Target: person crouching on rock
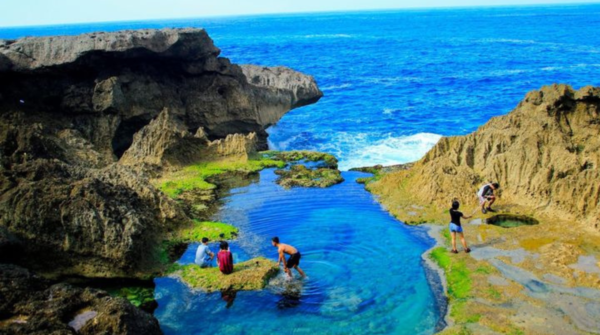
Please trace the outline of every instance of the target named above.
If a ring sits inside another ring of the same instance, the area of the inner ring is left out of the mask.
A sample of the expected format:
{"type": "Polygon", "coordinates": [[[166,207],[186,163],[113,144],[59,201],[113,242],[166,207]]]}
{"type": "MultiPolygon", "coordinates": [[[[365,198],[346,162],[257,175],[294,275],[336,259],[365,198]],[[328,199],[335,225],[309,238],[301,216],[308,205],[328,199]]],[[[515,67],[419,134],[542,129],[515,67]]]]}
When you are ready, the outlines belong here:
{"type": "Polygon", "coordinates": [[[480,204],[482,213],[485,214],[488,212],[496,212],[490,206],[495,202],[496,198],[494,191],[499,189],[499,183],[489,183],[482,186],[479,190],[477,194],[480,204]],[[487,209],[485,205],[488,200],[489,201],[487,209]]]}
{"type": "Polygon", "coordinates": [[[465,238],[464,239],[463,229],[461,225],[461,218],[469,219],[472,216],[466,216],[458,210],[460,205],[459,201],[455,198],[452,203],[452,206],[449,212],[451,216],[450,228],[452,243],[452,248],[451,253],[458,253],[456,245],[456,234],[460,234],[460,238],[465,252],[468,253],[471,251],[467,246],[465,238]]]}
{"type": "Polygon", "coordinates": [[[229,249],[229,245],[225,240],[220,243],[220,250],[217,255],[217,263],[221,272],[227,275],[233,273],[233,259],[231,251],[229,249]]]}
{"type": "Polygon", "coordinates": [[[209,267],[211,266],[211,262],[214,257],[214,253],[212,253],[208,247],[209,238],[203,237],[202,242],[198,248],[196,252],[195,263],[201,267],[202,268],[209,267]]]}
{"type": "Polygon", "coordinates": [[[279,257],[278,260],[280,266],[283,262],[284,267],[284,271],[288,274],[289,278],[293,278],[292,277],[291,269],[293,268],[297,270],[302,277],[306,277],[305,273],[302,270],[299,266],[301,255],[299,251],[295,248],[293,246],[281,243],[280,242],[278,237],[272,237],[272,245],[278,248],[279,257]],[[285,258],[284,253],[290,255],[287,262],[285,258]]]}

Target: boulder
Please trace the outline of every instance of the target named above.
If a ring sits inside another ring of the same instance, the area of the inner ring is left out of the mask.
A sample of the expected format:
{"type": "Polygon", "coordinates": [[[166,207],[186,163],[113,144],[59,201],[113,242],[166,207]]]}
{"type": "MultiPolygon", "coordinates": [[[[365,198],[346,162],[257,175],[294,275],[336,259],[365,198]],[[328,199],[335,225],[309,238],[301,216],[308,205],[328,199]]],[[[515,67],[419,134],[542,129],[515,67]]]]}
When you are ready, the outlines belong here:
{"type": "Polygon", "coordinates": [[[57,284],[53,285],[31,273],[27,270],[13,265],[0,264],[0,333],[5,334],[163,334],[155,317],[135,307],[123,298],[111,297],[106,292],[88,288],[84,289],[64,284],[57,284]]]}

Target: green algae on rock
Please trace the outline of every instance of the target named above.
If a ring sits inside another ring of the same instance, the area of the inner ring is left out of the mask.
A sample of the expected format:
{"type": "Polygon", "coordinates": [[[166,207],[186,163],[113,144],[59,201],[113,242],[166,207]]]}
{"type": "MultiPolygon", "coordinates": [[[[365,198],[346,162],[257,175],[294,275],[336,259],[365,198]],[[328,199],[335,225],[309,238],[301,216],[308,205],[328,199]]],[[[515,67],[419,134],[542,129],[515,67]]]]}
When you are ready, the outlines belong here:
{"type": "Polygon", "coordinates": [[[344,181],[338,168],[337,159],[332,155],[325,153],[309,151],[289,151],[285,152],[271,151],[261,152],[263,159],[272,159],[294,164],[288,169],[279,169],[274,172],[279,176],[276,182],[286,188],[295,186],[306,187],[319,187],[323,188],[338,184],[344,181]],[[307,167],[309,162],[314,163],[319,163],[312,167],[307,167]]]}
{"type": "Polygon", "coordinates": [[[258,257],[238,264],[234,264],[234,273],[227,275],[222,274],[218,268],[202,268],[195,264],[180,266],[173,271],[172,276],[178,277],[189,286],[193,288],[211,292],[222,290],[259,290],[264,288],[269,280],[279,273],[279,268],[277,263],[262,257],[258,257]]]}
{"type": "Polygon", "coordinates": [[[337,159],[333,155],[325,153],[312,151],[302,150],[296,151],[267,151],[261,152],[262,156],[266,158],[270,158],[286,162],[296,162],[300,161],[313,162],[323,162],[323,167],[327,167],[333,169],[337,169],[338,163],[337,159]]]}
{"type": "Polygon", "coordinates": [[[183,243],[189,243],[201,241],[202,237],[206,237],[210,240],[230,240],[236,238],[238,233],[238,228],[228,224],[220,222],[202,221],[194,220],[192,225],[177,232],[176,237],[172,240],[183,243]]]}
{"type": "Polygon", "coordinates": [[[296,186],[307,187],[316,187],[325,188],[340,183],[344,181],[339,170],[328,168],[321,168],[311,169],[301,164],[291,166],[290,170],[285,170],[281,169],[274,172],[279,176],[277,183],[284,187],[292,187],[296,186]]]}

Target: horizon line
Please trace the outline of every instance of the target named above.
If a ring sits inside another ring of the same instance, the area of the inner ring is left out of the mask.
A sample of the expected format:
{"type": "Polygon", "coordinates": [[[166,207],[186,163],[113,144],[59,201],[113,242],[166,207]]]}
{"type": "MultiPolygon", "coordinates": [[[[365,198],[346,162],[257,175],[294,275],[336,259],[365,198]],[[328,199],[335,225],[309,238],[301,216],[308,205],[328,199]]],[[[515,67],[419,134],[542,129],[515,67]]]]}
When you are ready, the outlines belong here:
{"type": "Polygon", "coordinates": [[[409,7],[386,8],[339,10],[320,10],[310,11],[261,13],[243,14],[222,14],[182,17],[137,19],[127,20],[107,20],[80,22],[72,22],[28,25],[20,25],[0,26],[0,30],[5,29],[31,28],[65,26],[76,25],[118,23],[129,23],[151,21],[151,22],[162,21],[172,21],[197,19],[234,18],[253,17],[276,16],[311,14],[322,14],[374,12],[411,11],[428,10],[433,10],[465,9],[488,8],[535,7],[562,7],[593,6],[600,6],[600,0],[592,2],[566,3],[512,4],[482,5],[461,5],[409,7]]]}

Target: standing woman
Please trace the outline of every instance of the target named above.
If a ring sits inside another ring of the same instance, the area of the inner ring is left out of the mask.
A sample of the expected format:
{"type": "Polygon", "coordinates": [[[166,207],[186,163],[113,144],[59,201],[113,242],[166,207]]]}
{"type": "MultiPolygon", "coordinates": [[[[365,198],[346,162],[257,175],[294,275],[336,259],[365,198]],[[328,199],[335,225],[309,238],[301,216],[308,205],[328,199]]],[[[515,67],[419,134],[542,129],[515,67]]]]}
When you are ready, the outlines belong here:
{"type": "Polygon", "coordinates": [[[456,246],[456,234],[460,234],[460,239],[466,253],[469,253],[471,250],[467,246],[465,238],[464,239],[463,229],[461,225],[461,218],[468,219],[472,216],[466,216],[458,210],[460,205],[457,199],[454,199],[452,203],[452,207],[450,210],[451,220],[450,225],[450,229],[452,241],[452,248],[451,253],[458,253],[456,246]]]}

